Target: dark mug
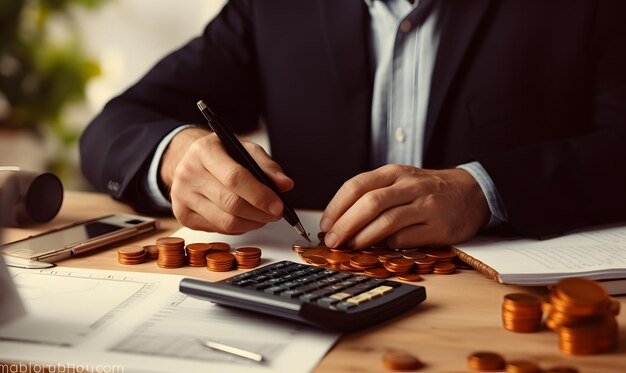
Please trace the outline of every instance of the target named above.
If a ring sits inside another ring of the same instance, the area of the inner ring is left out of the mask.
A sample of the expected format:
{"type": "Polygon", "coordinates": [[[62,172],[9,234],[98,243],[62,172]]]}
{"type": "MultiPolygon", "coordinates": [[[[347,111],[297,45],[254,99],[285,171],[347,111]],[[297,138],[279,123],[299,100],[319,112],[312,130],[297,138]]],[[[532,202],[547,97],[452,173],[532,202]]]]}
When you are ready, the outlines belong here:
{"type": "Polygon", "coordinates": [[[58,177],[50,173],[37,173],[22,170],[16,167],[0,167],[0,226],[19,227],[48,222],[56,216],[62,204],[63,198],[63,186],[58,177]]]}

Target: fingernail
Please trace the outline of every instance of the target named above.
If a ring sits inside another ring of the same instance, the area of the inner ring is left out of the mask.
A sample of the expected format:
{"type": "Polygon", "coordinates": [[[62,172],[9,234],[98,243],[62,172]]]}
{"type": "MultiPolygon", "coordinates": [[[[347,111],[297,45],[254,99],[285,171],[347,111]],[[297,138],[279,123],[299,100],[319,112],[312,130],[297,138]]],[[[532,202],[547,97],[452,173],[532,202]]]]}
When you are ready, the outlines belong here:
{"type": "Polygon", "coordinates": [[[330,229],[331,223],[331,222],[329,218],[322,218],[322,219],[320,222],[320,229],[322,232],[326,232],[330,229]]]}
{"type": "Polygon", "coordinates": [[[333,233],[328,233],[327,235],[326,233],[324,240],[327,247],[332,248],[337,244],[337,236],[333,233]]]}
{"type": "Polygon", "coordinates": [[[277,216],[281,214],[282,210],[283,207],[281,202],[280,201],[276,201],[272,203],[271,203],[269,207],[269,211],[272,215],[277,216]]]}

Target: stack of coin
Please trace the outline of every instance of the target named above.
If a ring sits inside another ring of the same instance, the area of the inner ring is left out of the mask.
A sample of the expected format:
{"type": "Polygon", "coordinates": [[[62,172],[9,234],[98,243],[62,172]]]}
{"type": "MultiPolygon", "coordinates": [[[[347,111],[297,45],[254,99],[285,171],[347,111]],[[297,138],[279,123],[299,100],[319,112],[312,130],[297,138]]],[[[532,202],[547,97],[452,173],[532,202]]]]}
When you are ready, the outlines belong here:
{"type": "Polygon", "coordinates": [[[456,258],[456,254],[450,250],[438,249],[426,249],[422,251],[426,256],[431,258],[438,262],[451,262],[456,258]]]}
{"type": "Polygon", "coordinates": [[[604,287],[596,281],[580,278],[571,278],[560,281],[553,289],[546,303],[545,308],[548,314],[546,321],[547,326],[559,334],[559,344],[561,351],[573,355],[591,354],[609,351],[617,347],[618,339],[618,328],[616,316],[619,312],[618,302],[610,297],[604,287]]]}
{"type": "Polygon", "coordinates": [[[222,242],[212,242],[207,245],[209,245],[212,252],[229,252],[231,248],[231,247],[228,243],[222,242]]]}
{"type": "Polygon", "coordinates": [[[505,295],[502,305],[502,322],[505,329],[516,332],[524,333],[540,331],[541,327],[541,322],[543,314],[542,309],[541,299],[535,295],[522,293],[514,293],[505,295]]]}
{"type": "Polygon", "coordinates": [[[541,373],[544,371],[537,364],[531,361],[527,360],[513,360],[506,363],[506,373],[541,373]]]}
{"type": "Polygon", "coordinates": [[[146,253],[146,258],[153,259],[158,259],[158,252],[159,254],[158,247],[155,245],[146,245],[142,247],[146,253]]]}
{"type": "Polygon", "coordinates": [[[371,268],[368,268],[364,270],[364,274],[367,276],[377,278],[385,278],[390,277],[392,273],[383,267],[375,267],[371,268]]]}
{"type": "Polygon", "coordinates": [[[208,270],[216,272],[224,272],[232,270],[234,266],[235,261],[235,257],[233,254],[226,252],[221,252],[212,252],[206,255],[207,267],[208,270]]]}
{"type": "Polygon", "coordinates": [[[351,255],[347,253],[343,252],[331,252],[330,254],[325,257],[331,268],[335,270],[339,270],[342,263],[349,263],[351,259],[351,255]]]}
{"type": "Polygon", "coordinates": [[[366,269],[375,267],[379,266],[379,261],[377,257],[373,255],[367,254],[361,254],[352,256],[350,262],[349,262],[351,266],[361,271],[363,271],[366,269]]]}
{"type": "Polygon", "coordinates": [[[436,262],[435,260],[429,257],[425,257],[427,258],[418,259],[414,260],[417,267],[417,271],[415,271],[419,274],[428,274],[433,272],[433,269],[436,262]]]}
{"type": "Polygon", "coordinates": [[[211,245],[206,243],[191,243],[193,244],[188,244],[186,248],[188,265],[194,267],[202,267],[206,266],[206,256],[211,249],[211,245]]]}
{"type": "Polygon", "coordinates": [[[305,260],[308,264],[319,267],[328,267],[329,265],[328,261],[323,256],[317,255],[310,255],[312,256],[308,256],[305,260]]]}
{"type": "Polygon", "coordinates": [[[235,256],[237,263],[237,267],[240,269],[249,269],[254,268],[260,265],[261,261],[261,249],[257,247],[242,247],[235,250],[235,256]]]}
{"type": "Polygon", "coordinates": [[[470,369],[478,371],[501,371],[505,369],[506,363],[505,359],[499,354],[492,352],[480,351],[471,354],[468,358],[468,365],[470,369]]]}
{"type": "Polygon", "coordinates": [[[156,245],[159,251],[157,265],[162,268],[178,268],[185,265],[185,243],[182,238],[174,237],[165,237],[157,240],[156,245]]]}
{"type": "Polygon", "coordinates": [[[437,274],[441,274],[445,275],[454,273],[456,268],[456,267],[453,263],[449,262],[436,262],[433,267],[433,273],[437,274]]]}
{"type": "Polygon", "coordinates": [[[125,247],[117,249],[118,259],[118,263],[126,265],[133,265],[142,263],[145,261],[146,253],[142,247],[136,246],[129,247],[125,247]]]}
{"type": "Polygon", "coordinates": [[[403,258],[400,253],[400,257],[389,259],[383,263],[384,268],[395,275],[401,275],[409,273],[413,267],[415,263],[412,259],[403,258]]]}

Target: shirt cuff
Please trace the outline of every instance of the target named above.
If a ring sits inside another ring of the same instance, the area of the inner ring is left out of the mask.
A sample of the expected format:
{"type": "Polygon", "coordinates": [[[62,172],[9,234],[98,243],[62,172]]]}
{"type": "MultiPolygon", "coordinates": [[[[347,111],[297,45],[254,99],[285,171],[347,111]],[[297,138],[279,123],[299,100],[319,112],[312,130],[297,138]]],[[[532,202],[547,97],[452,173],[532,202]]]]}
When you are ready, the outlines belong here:
{"type": "Polygon", "coordinates": [[[156,206],[165,210],[167,209],[171,209],[171,203],[167,197],[163,193],[158,183],[159,177],[159,167],[162,157],[170,142],[178,133],[187,128],[196,127],[192,125],[184,125],[179,127],[178,127],[165,136],[158,145],[152,159],[148,170],[147,179],[147,183],[148,195],[156,206]]]}
{"type": "Polygon", "coordinates": [[[466,171],[473,176],[476,181],[479,185],[487,201],[491,214],[491,216],[486,228],[492,227],[508,221],[508,216],[500,195],[493,181],[487,172],[478,161],[470,162],[456,167],[466,171]]]}

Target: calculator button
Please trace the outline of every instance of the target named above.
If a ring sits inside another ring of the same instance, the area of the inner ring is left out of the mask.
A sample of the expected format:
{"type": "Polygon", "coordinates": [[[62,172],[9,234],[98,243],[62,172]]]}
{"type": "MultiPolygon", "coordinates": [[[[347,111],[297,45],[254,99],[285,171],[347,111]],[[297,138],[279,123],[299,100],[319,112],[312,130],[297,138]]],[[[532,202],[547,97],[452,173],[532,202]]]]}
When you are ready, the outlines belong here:
{"type": "Polygon", "coordinates": [[[282,286],[272,286],[274,287],[270,287],[264,290],[264,292],[271,294],[278,294],[288,289],[282,286]]]}
{"type": "Polygon", "coordinates": [[[328,297],[323,297],[317,301],[317,304],[324,307],[329,307],[340,301],[337,299],[332,298],[328,297]]]}
{"type": "Polygon", "coordinates": [[[308,302],[314,301],[320,298],[330,294],[332,293],[332,290],[323,288],[302,295],[300,298],[301,301],[308,302]]]}
{"type": "Polygon", "coordinates": [[[346,299],[352,296],[352,294],[341,292],[343,293],[336,293],[330,296],[330,298],[336,299],[341,301],[342,300],[346,299]]]}
{"type": "Polygon", "coordinates": [[[366,294],[363,294],[347,299],[346,302],[358,305],[370,300],[370,297],[366,294]]]}
{"type": "Polygon", "coordinates": [[[345,302],[338,302],[335,307],[339,310],[347,310],[349,309],[357,306],[356,304],[345,302]]]}
{"type": "Polygon", "coordinates": [[[291,290],[287,290],[279,294],[282,296],[288,298],[297,298],[304,292],[298,289],[293,289],[291,290]]]}
{"type": "Polygon", "coordinates": [[[392,291],[393,291],[393,287],[385,285],[383,285],[371,290],[371,291],[375,291],[380,293],[382,295],[386,294],[392,291]]]}

